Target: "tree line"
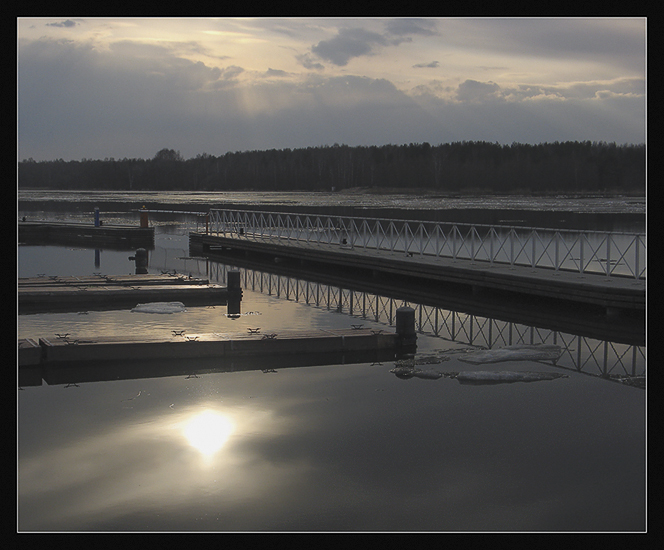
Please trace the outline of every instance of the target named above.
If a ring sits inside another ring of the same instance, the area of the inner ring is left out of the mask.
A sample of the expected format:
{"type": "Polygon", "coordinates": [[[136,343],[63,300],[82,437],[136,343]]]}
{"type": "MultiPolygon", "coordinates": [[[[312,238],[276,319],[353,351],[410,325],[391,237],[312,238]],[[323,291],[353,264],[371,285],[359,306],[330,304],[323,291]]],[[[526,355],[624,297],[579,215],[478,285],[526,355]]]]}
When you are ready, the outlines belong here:
{"type": "Polygon", "coordinates": [[[479,141],[463,141],[432,146],[428,143],[402,145],[360,146],[335,145],[292,149],[232,152],[217,156],[204,153],[186,160],[174,149],[162,149],[151,159],[122,158],[42,161],[23,160],[18,163],[18,189],[119,190],[171,190],[214,191],[251,190],[276,191],[327,191],[353,188],[398,189],[427,189],[445,192],[537,193],[556,192],[645,192],[646,171],[645,144],[638,145],[583,141],[504,145],[479,141]]]}

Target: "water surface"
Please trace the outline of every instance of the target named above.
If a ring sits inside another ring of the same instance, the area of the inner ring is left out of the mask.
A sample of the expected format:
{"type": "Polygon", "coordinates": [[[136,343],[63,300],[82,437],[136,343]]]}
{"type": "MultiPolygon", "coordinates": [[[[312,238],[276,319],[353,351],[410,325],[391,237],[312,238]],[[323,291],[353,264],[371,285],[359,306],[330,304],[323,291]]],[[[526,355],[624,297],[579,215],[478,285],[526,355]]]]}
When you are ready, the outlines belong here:
{"type": "MultiPolygon", "coordinates": [[[[441,371],[485,370],[562,371],[569,377],[550,381],[467,387],[450,378],[401,380],[391,373],[394,361],[300,367],[278,364],[270,357],[257,358],[249,371],[217,372],[193,360],[181,366],[188,374],[87,382],[72,378],[53,385],[25,386],[18,391],[18,530],[31,531],[643,531],[646,526],[645,421],[646,391],[600,377],[608,356],[645,374],[645,349],[581,338],[555,336],[567,349],[560,366],[532,361],[476,366],[459,361],[461,351],[488,343],[476,335],[480,325],[460,325],[467,316],[455,316],[456,332],[424,330],[418,335],[418,355],[441,352],[447,360],[426,367],[441,371]]],[[[223,306],[187,308],[186,312],[168,315],[138,314],[128,310],[27,315],[18,316],[18,337],[35,337],[61,331],[77,334],[170,333],[174,328],[200,332],[244,332],[251,327],[274,333],[286,328],[347,328],[356,322],[377,330],[389,330],[388,302],[376,299],[376,315],[325,300],[308,302],[280,287],[243,284],[242,316],[230,319],[223,306]]],[[[131,273],[134,267],[127,252],[66,247],[19,246],[18,276],[131,273]]],[[[188,256],[186,233],[193,220],[159,226],[149,272],[168,269],[201,275],[223,272],[188,256]]],[[[550,341],[553,332],[495,322],[492,331],[494,345],[506,345],[509,337],[550,341]]],[[[103,363],[90,363],[89,369],[103,378],[103,363]]]]}

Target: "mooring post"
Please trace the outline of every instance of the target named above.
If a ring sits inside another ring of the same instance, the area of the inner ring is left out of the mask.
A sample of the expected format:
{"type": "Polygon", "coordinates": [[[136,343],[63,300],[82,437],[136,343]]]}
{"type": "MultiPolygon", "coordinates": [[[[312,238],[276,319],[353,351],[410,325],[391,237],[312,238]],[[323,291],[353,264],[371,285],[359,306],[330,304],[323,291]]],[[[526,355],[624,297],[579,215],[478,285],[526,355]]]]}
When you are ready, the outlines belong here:
{"type": "Polygon", "coordinates": [[[412,308],[403,306],[397,309],[396,314],[396,331],[398,339],[398,344],[400,348],[411,348],[416,346],[417,336],[415,329],[415,310],[412,308]]]}
{"type": "Polygon", "coordinates": [[[148,228],[149,225],[148,220],[148,212],[145,207],[146,206],[143,206],[140,212],[140,227],[143,228],[148,228]]]}
{"type": "Polygon", "coordinates": [[[95,207],[94,210],[94,225],[95,227],[99,227],[100,225],[100,211],[98,207],[95,207]]]}
{"type": "Polygon", "coordinates": [[[148,254],[147,250],[143,248],[136,249],[135,256],[130,256],[129,259],[135,261],[135,274],[148,274],[148,254]]]}

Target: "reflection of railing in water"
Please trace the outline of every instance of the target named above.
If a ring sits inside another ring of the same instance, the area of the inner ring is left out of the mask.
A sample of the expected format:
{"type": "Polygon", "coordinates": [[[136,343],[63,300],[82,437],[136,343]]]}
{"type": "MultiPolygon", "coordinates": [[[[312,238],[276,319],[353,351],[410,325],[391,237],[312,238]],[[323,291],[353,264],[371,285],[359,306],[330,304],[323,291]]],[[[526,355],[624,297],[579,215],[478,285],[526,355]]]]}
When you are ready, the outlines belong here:
{"type": "Polygon", "coordinates": [[[600,274],[608,276],[625,276],[638,279],[646,277],[646,235],[638,234],[578,231],[414,221],[252,211],[212,210],[209,214],[209,224],[206,233],[255,239],[282,239],[318,245],[343,245],[352,248],[380,250],[391,252],[496,263],[600,274]]]}
{"type": "Polygon", "coordinates": [[[556,367],[605,378],[642,377],[646,373],[645,347],[600,340],[491,318],[448,310],[441,307],[412,303],[367,292],[353,290],[277,274],[210,262],[208,274],[211,280],[224,284],[228,270],[240,270],[242,288],[276,297],[352,316],[390,326],[394,325],[397,308],[405,305],[415,309],[416,329],[419,333],[482,348],[492,348],[523,344],[552,344],[562,346],[563,354],[555,363],[556,367]]]}

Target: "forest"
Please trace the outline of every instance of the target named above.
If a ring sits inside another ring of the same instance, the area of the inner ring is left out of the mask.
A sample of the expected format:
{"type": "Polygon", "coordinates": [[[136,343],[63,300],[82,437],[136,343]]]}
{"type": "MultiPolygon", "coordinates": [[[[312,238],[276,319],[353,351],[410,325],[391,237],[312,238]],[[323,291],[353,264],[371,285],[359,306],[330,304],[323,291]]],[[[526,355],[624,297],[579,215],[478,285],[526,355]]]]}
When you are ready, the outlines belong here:
{"type": "Polygon", "coordinates": [[[279,191],[326,191],[359,188],[393,190],[423,189],[454,193],[516,193],[591,192],[646,193],[646,152],[644,144],[634,145],[584,141],[505,145],[479,141],[463,141],[432,146],[428,143],[402,145],[360,146],[337,145],[275,150],[231,152],[216,156],[205,153],[186,160],[174,149],[161,149],[152,159],[122,158],[39,161],[29,159],[18,162],[18,189],[231,191],[236,190],[279,191]]]}

